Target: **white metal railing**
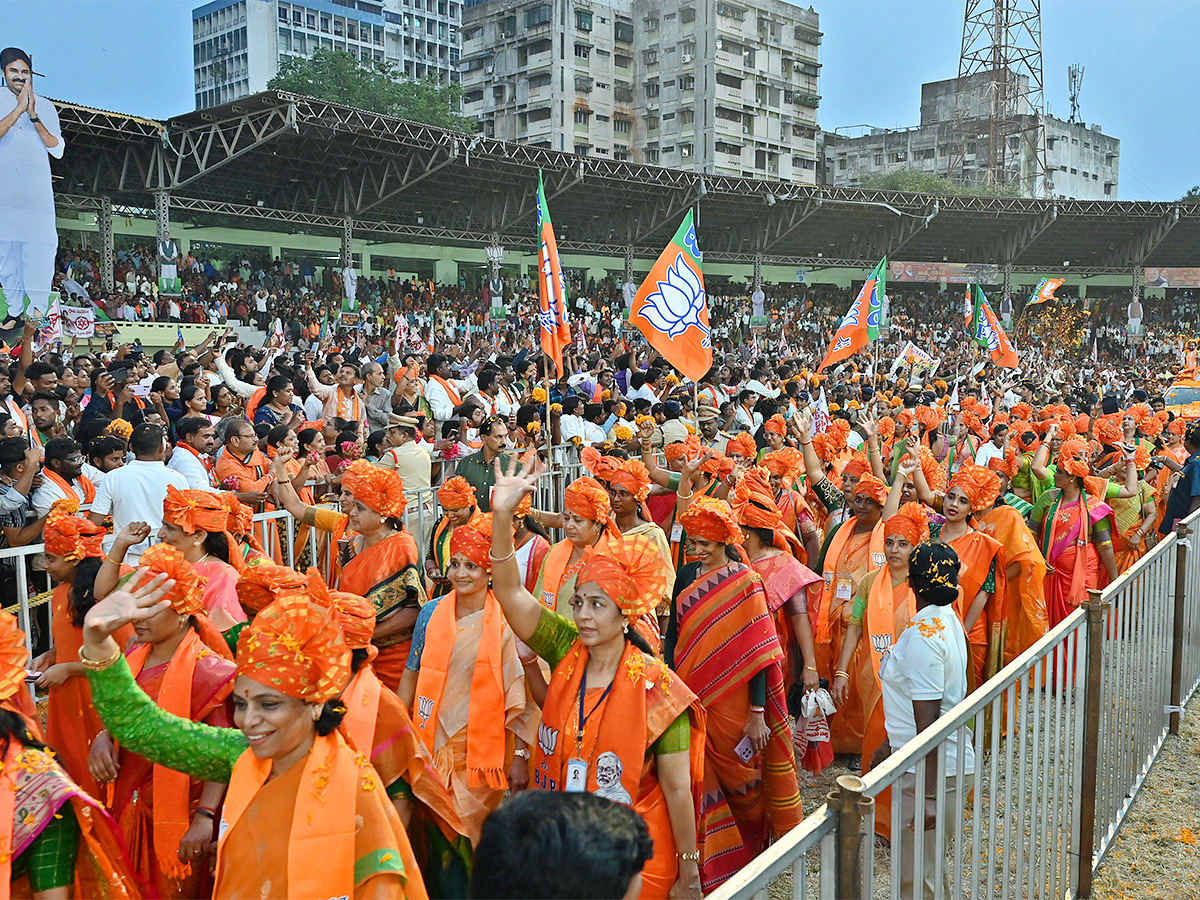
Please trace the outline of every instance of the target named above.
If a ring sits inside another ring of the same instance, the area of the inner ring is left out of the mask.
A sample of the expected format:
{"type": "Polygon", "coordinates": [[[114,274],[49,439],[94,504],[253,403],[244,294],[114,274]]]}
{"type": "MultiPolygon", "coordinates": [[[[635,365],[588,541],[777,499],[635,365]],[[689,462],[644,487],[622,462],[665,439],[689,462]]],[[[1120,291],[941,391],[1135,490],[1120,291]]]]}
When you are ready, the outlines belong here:
{"type": "Polygon", "coordinates": [[[931,896],[938,898],[1090,898],[1093,874],[1111,846],[1167,735],[1178,730],[1180,709],[1200,683],[1200,554],[1191,550],[1191,535],[1200,524],[1199,511],[1103,591],[1092,591],[1091,598],[995,676],[863,778],[843,775],[823,806],[710,896],[715,900],[760,900],[790,892],[791,897],[894,898],[921,895],[921,872],[931,862],[931,896]],[[936,797],[936,822],[923,841],[912,841],[911,815],[897,797],[903,782],[914,798],[936,797]],[[874,837],[877,799],[887,790],[890,797],[891,845],[877,856],[874,837]],[[975,746],[975,770],[966,771],[963,753],[948,765],[947,748],[951,739],[975,746]],[[926,760],[936,759],[935,784],[926,785],[926,760]],[[901,885],[904,872],[916,873],[914,886],[901,885]]]}

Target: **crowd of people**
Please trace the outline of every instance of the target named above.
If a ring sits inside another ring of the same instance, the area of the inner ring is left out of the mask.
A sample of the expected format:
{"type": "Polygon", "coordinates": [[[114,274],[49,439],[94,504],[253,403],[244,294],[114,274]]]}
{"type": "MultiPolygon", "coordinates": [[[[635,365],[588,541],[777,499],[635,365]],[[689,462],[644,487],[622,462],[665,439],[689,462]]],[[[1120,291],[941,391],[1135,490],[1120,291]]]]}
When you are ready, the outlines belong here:
{"type": "MultiPolygon", "coordinates": [[[[594,827],[592,850],[577,857],[614,896],[696,898],[715,889],[802,820],[801,785],[836,755],[851,769],[867,772],[992,676],[1200,506],[1200,424],[1167,407],[1165,382],[1194,375],[1194,347],[1163,331],[1154,352],[1133,353],[1100,308],[1029,313],[1020,372],[995,369],[964,340],[961,297],[916,292],[892,297],[889,340],[827,371],[816,371],[847,293],[819,288],[780,290],[761,326],[743,286],[713,286],[714,367],[695,385],[683,378],[622,322],[623,286],[579,283],[573,299],[578,340],[559,366],[535,346],[536,298],[524,281],[505,285],[508,317],[487,328],[495,301],[468,287],[361,278],[353,330],[341,316],[340,283],[275,261],[227,270],[184,259],[182,300],[156,299],[153,315],[233,303],[199,345],[150,353],[133,344],[36,350],[32,323],[0,372],[0,530],[5,548],[44,544],[43,553],[0,560],[4,596],[15,603],[18,565],[46,574],[55,587],[30,661],[13,617],[0,615],[0,728],[16,817],[0,807],[0,830],[9,829],[10,871],[40,897],[91,896],[87,879],[106,878],[110,895],[197,897],[520,897],[587,879],[560,851],[594,827]],[[270,299],[261,347],[241,344],[224,322],[264,290],[270,299]],[[910,340],[937,360],[922,367],[896,353],[910,340]],[[828,740],[810,739],[827,692],[828,740]],[[46,705],[44,721],[26,689],[26,671],[46,705]]],[[[902,895],[933,896],[934,831],[925,831],[924,873],[902,852],[902,895]]],[[[937,813],[907,774],[897,796],[903,822],[937,813]]],[[[134,291],[96,301],[128,306],[150,254],[128,253],[120,279],[134,291]]],[[[95,277],[93,258],[67,250],[61,273],[74,284],[95,277]]],[[[974,773],[974,746],[951,746],[945,770],[974,773]]],[[[880,833],[910,848],[914,834],[890,835],[891,816],[877,811],[880,833]]]]}

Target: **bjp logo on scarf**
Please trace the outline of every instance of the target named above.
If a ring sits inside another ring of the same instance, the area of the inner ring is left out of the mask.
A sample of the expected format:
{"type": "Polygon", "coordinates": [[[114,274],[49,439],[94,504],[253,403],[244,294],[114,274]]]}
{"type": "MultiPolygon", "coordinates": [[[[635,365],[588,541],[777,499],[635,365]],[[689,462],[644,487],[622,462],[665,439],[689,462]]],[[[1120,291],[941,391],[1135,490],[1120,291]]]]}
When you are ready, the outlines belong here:
{"type": "Polygon", "coordinates": [[[549,757],[554,754],[560,731],[549,727],[544,723],[539,724],[538,739],[540,748],[545,756],[549,757]]]}
{"type": "Polygon", "coordinates": [[[418,697],[418,714],[420,727],[424,728],[433,712],[434,702],[432,698],[424,697],[418,697]]]}

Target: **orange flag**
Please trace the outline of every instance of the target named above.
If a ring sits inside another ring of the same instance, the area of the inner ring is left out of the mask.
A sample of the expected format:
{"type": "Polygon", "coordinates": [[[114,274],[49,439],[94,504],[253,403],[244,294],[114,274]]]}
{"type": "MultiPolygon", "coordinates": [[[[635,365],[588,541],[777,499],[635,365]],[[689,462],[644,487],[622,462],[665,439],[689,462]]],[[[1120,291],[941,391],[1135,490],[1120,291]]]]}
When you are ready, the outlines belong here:
{"type": "Polygon", "coordinates": [[[687,378],[698,381],[713,367],[709,319],[701,265],[702,255],[697,244],[693,215],[690,209],[672,240],[664,250],[640,287],[632,303],[630,319],[658,352],[687,378]]]}
{"type": "Polygon", "coordinates": [[[557,245],[545,197],[542,176],[539,169],[538,202],[539,249],[538,255],[541,347],[544,353],[555,362],[559,377],[564,373],[563,351],[571,342],[570,328],[567,320],[567,295],[566,284],[558,254],[557,245]]]}
{"type": "Polygon", "coordinates": [[[887,262],[885,256],[871,272],[832,339],[828,352],[818,368],[818,373],[831,363],[838,362],[849,357],[872,341],[877,339],[882,313],[882,298],[885,292],[885,275],[887,262]]]}

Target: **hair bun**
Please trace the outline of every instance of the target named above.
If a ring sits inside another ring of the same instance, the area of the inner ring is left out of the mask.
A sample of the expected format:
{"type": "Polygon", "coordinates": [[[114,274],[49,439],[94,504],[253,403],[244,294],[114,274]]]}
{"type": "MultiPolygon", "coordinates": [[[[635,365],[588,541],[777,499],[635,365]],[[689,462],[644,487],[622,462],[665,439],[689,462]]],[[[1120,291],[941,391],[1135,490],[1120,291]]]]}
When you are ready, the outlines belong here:
{"type": "Polygon", "coordinates": [[[952,546],[938,541],[920,543],[913,551],[909,561],[909,583],[911,588],[920,598],[942,606],[952,604],[959,594],[958,581],[961,561],[952,546]]]}

